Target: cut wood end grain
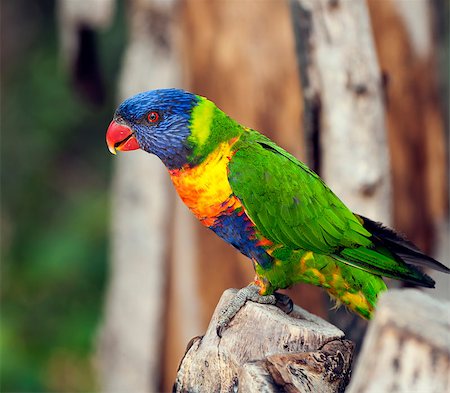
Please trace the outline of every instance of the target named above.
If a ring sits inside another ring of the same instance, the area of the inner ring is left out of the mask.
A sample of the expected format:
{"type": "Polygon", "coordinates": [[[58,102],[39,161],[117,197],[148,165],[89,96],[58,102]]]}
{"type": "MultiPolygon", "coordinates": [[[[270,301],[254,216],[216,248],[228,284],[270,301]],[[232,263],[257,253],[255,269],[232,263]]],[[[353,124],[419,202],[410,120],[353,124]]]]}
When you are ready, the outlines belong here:
{"type": "Polygon", "coordinates": [[[236,290],[226,290],[222,296],[204,336],[195,338],[189,344],[185,355],[181,362],[174,387],[174,392],[205,392],[218,391],[273,392],[282,390],[292,392],[314,391],[329,392],[342,392],[348,383],[352,359],[353,343],[345,339],[342,330],[296,306],[291,314],[287,315],[276,307],[247,302],[233,320],[221,339],[216,334],[217,319],[222,309],[227,306],[236,290]]]}
{"type": "Polygon", "coordinates": [[[353,378],[347,393],[405,392],[450,392],[450,302],[436,300],[418,290],[413,289],[390,290],[381,296],[374,320],[370,324],[353,378]]]}

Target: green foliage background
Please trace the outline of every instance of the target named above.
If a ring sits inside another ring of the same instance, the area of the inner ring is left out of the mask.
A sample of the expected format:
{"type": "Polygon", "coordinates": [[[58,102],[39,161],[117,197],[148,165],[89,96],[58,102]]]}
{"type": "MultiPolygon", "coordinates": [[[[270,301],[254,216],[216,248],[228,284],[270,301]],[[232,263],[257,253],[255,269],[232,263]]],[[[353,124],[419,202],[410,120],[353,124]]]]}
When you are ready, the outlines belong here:
{"type": "Polygon", "coordinates": [[[58,37],[55,2],[48,0],[37,2],[8,0],[1,3],[1,74],[1,254],[0,387],[1,392],[96,391],[92,354],[95,349],[96,330],[100,319],[107,272],[108,193],[111,158],[105,146],[104,135],[115,105],[114,94],[125,36],[123,12],[119,9],[111,28],[95,36],[102,78],[106,96],[101,104],[93,104],[77,93],[70,72],[62,64],[58,37]]]}

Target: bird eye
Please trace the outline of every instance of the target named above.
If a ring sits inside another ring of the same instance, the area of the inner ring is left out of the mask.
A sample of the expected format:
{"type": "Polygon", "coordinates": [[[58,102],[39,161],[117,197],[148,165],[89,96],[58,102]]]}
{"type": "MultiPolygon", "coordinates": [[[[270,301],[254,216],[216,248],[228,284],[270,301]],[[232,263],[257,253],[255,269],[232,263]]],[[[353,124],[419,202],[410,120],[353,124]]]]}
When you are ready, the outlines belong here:
{"type": "Polygon", "coordinates": [[[153,111],[148,114],[147,118],[150,123],[154,123],[158,122],[158,121],[160,117],[158,112],[154,111],[153,111]]]}

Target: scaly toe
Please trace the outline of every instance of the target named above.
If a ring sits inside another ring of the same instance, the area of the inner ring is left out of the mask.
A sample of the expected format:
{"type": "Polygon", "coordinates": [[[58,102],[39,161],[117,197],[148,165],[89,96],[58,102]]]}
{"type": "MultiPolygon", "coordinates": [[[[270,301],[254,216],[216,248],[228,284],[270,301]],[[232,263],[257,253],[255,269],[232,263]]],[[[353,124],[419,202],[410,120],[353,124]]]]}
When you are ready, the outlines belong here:
{"type": "Polygon", "coordinates": [[[239,290],[234,296],[226,307],[227,308],[222,309],[217,322],[216,331],[218,336],[221,337],[231,321],[239,311],[245,304],[247,300],[262,304],[268,304],[275,305],[278,299],[273,295],[264,296],[259,294],[260,287],[254,284],[250,284],[250,285],[239,290]]]}

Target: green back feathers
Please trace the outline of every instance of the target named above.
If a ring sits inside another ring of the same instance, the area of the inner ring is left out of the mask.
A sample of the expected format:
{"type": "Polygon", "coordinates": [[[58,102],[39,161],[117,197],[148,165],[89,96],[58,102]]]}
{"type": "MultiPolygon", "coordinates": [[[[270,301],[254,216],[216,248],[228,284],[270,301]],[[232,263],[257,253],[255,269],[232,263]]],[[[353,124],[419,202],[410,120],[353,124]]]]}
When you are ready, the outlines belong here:
{"type": "Polygon", "coordinates": [[[269,140],[253,131],[242,136],[236,147],[237,151],[229,165],[229,181],[234,192],[244,205],[249,215],[263,234],[276,243],[284,244],[294,249],[300,248],[322,254],[330,254],[343,247],[371,246],[370,233],[364,229],[358,220],[309,168],[269,140]]]}
{"type": "Polygon", "coordinates": [[[407,264],[385,248],[379,247],[372,249],[361,247],[356,248],[346,248],[333,255],[333,257],[347,264],[377,275],[398,279],[422,286],[430,287],[434,287],[434,281],[429,277],[412,266],[407,264]]]}

